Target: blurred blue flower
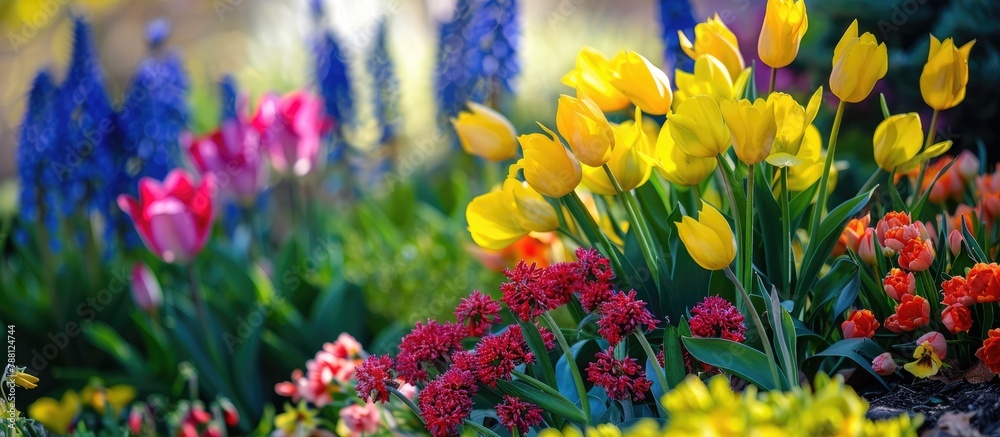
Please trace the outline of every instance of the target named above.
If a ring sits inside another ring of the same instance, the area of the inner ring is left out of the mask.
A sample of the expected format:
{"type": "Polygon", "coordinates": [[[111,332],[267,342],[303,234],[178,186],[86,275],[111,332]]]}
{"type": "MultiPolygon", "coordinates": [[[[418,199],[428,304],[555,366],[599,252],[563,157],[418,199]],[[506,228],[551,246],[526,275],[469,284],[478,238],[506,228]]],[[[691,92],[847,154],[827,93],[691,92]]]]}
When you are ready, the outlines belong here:
{"type": "Polygon", "coordinates": [[[689,35],[693,34],[693,29],[696,23],[693,17],[689,0],[659,0],[661,34],[665,49],[664,55],[665,69],[680,68],[689,72],[693,67],[693,61],[683,53],[680,47],[677,31],[680,30],[689,35]]]}
{"type": "Polygon", "coordinates": [[[399,85],[393,62],[389,55],[386,44],[387,32],[387,21],[382,21],[379,25],[376,36],[374,47],[368,58],[368,68],[372,75],[374,83],[374,113],[381,127],[380,143],[386,143],[395,136],[398,120],[399,85]]]}
{"type": "Polygon", "coordinates": [[[515,81],[520,70],[517,54],[520,26],[518,20],[516,0],[484,0],[481,6],[475,14],[471,32],[478,39],[470,39],[472,45],[468,60],[470,70],[479,73],[488,83],[489,87],[502,86],[499,90],[487,89],[486,92],[495,94],[501,92],[514,93],[515,81]]]}
{"type": "Polygon", "coordinates": [[[475,14],[483,0],[458,0],[451,20],[439,25],[438,62],[436,73],[436,88],[440,112],[446,117],[455,115],[462,109],[468,100],[482,101],[484,95],[474,99],[474,91],[480,79],[480,71],[469,69],[472,64],[468,58],[471,50],[479,50],[471,46],[470,41],[478,41],[484,35],[477,35],[472,32],[483,28],[472,25],[475,14]]]}
{"type": "Polygon", "coordinates": [[[61,190],[50,166],[52,158],[57,156],[58,127],[62,126],[57,120],[56,97],[59,90],[48,71],[40,71],[34,80],[28,97],[27,110],[22,123],[17,153],[17,166],[20,185],[19,200],[20,208],[19,213],[24,223],[34,223],[41,220],[51,233],[56,230],[59,211],[52,211],[59,204],[55,198],[61,190]]]}
{"type": "Polygon", "coordinates": [[[343,51],[332,32],[326,31],[318,39],[314,47],[314,60],[317,85],[324,100],[327,114],[334,118],[338,131],[343,124],[349,124],[353,121],[354,101],[349,70],[347,63],[347,53],[343,51]]]}
{"type": "Polygon", "coordinates": [[[235,80],[232,76],[227,74],[222,79],[219,84],[219,95],[221,106],[220,117],[220,121],[230,120],[238,118],[238,111],[237,107],[238,95],[237,85],[235,80]]]}

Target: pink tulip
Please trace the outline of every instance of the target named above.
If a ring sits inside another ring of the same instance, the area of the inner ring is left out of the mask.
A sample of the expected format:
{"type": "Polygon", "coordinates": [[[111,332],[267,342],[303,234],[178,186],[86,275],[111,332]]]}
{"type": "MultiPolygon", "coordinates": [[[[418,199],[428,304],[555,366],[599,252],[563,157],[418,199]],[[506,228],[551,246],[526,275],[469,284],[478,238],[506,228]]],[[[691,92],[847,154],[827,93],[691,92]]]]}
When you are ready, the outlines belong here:
{"type": "Polygon", "coordinates": [[[372,434],[378,430],[381,416],[377,405],[369,401],[366,405],[353,404],[340,410],[339,415],[343,423],[350,432],[351,437],[372,434]]]}
{"type": "Polygon", "coordinates": [[[892,358],[891,353],[886,352],[875,357],[872,363],[873,370],[878,374],[882,376],[887,376],[893,374],[897,367],[897,365],[892,358]]]}
{"type": "Polygon", "coordinates": [[[961,251],[964,240],[964,236],[960,231],[956,229],[951,231],[948,238],[948,243],[950,250],[954,256],[958,256],[961,251]]]}
{"type": "Polygon", "coordinates": [[[131,217],[138,233],[148,248],[166,262],[185,264],[192,260],[204,246],[209,235],[214,216],[214,177],[211,173],[204,177],[199,185],[195,186],[189,173],[179,168],[170,172],[162,184],[150,178],[143,178],[139,184],[139,199],[123,194],[118,197],[117,202],[120,208],[131,217]]]}
{"type": "Polygon", "coordinates": [[[968,150],[963,150],[958,156],[958,161],[953,165],[957,170],[959,174],[965,182],[972,181],[979,175],[980,167],[980,161],[975,154],[968,150]]]}
{"type": "Polygon", "coordinates": [[[133,266],[130,287],[132,296],[135,303],[147,313],[152,313],[161,306],[163,298],[160,285],[150,268],[142,262],[138,262],[133,266]]]}
{"type": "Polygon", "coordinates": [[[188,132],[181,136],[182,147],[188,152],[194,165],[202,175],[210,173],[214,174],[219,188],[243,205],[254,205],[259,192],[266,186],[267,174],[261,148],[261,134],[256,127],[242,120],[230,119],[223,122],[218,129],[203,136],[193,138],[188,132]]]}
{"type": "Polygon", "coordinates": [[[874,265],[876,261],[876,250],[874,229],[869,227],[865,229],[864,233],[860,239],[857,252],[859,257],[868,265],[874,265]]]}
{"type": "Polygon", "coordinates": [[[947,344],[943,335],[935,331],[931,331],[918,338],[916,342],[918,346],[923,344],[925,342],[929,342],[938,358],[943,359],[945,358],[947,350],[947,344]]]}
{"type": "Polygon", "coordinates": [[[302,177],[309,173],[320,164],[320,148],[322,139],[333,126],[333,121],[323,111],[323,103],[321,99],[304,91],[296,91],[280,97],[270,94],[263,97],[252,122],[263,133],[262,142],[266,149],[272,164],[279,173],[292,172],[295,176],[302,177]]]}

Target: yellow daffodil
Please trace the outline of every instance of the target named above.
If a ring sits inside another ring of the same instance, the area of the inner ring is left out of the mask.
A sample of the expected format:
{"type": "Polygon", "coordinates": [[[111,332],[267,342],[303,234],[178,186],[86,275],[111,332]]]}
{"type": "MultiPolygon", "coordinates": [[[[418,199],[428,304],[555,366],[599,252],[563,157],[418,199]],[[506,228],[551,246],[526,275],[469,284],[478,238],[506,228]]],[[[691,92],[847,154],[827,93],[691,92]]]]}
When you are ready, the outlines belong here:
{"type": "Polygon", "coordinates": [[[74,391],[70,390],[65,392],[60,400],[47,397],[41,398],[28,406],[28,416],[33,419],[39,422],[52,432],[62,435],[68,433],[70,427],[81,410],[81,402],[79,397],[74,391]]]}
{"type": "Polygon", "coordinates": [[[903,172],[913,169],[922,162],[942,154],[950,148],[952,141],[945,141],[934,145],[924,151],[920,152],[924,140],[924,136],[919,115],[915,113],[905,113],[891,116],[882,121],[876,128],[873,141],[875,162],[884,170],[890,172],[903,172]]]}
{"type": "Polygon", "coordinates": [[[808,28],[808,17],[804,0],[767,0],[764,20],[758,41],[758,55],[762,62],[773,68],[781,68],[791,64],[797,55],[801,41],[808,28]]]}
{"type": "Polygon", "coordinates": [[[461,111],[451,122],[459,138],[462,147],[467,153],[481,157],[488,160],[497,162],[512,158],[516,153],[516,131],[508,119],[501,114],[486,106],[473,102],[468,102],[469,111],[461,111]]]}
{"type": "Polygon", "coordinates": [[[670,110],[672,99],[672,91],[669,79],[665,73],[644,57],[635,52],[629,51],[620,51],[611,61],[611,72],[610,83],[629,99],[636,106],[645,113],[657,115],[665,114],[670,110]]]}
{"type": "Polygon", "coordinates": [[[694,157],[713,158],[727,150],[731,141],[731,134],[725,124],[721,110],[717,102],[712,98],[706,95],[697,95],[681,103],[675,112],[669,115],[666,122],[671,136],[677,146],[685,153],[694,157]]]}
{"type": "MultiPolygon", "coordinates": [[[[800,164],[804,161],[799,155],[802,145],[805,132],[812,123],[818,113],[821,101],[823,88],[821,87],[812,95],[805,109],[800,105],[788,94],[777,92],[768,95],[768,101],[772,103],[777,129],[774,141],[769,155],[766,160],[769,164],[779,167],[786,167],[800,164]]],[[[816,157],[820,152],[816,150],[816,157]]]]}
{"type": "Polygon", "coordinates": [[[887,58],[887,50],[884,43],[879,44],[874,35],[868,32],[858,37],[858,22],[854,20],[835,48],[832,63],[833,67],[830,78],[830,90],[844,102],[855,103],[862,101],[870,94],[876,82],[885,76],[888,67],[887,58]]]}
{"type": "Polygon", "coordinates": [[[729,266],[735,258],[736,252],[736,244],[732,229],[729,224],[719,211],[707,203],[703,203],[698,220],[688,217],[684,217],[681,222],[676,223],[679,237],[691,256],[699,265],[708,270],[721,270],[729,266]]]}
{"type": "Polygon", "coordinates": [[[529,185],[538,192],[549,197],[558,198],[570,193],[580,184],[582,177],[582,171],[579,160],[567,150],[554,132],[539,123],[539,126],[548,134],[535,133],[522,135],[517,138],[525,156],[518,161],[518,166],[524,170],[524,176],[529,185]]]}
{"type": "Polygon", "coordinates": [[[20,370],[16,370],[11,377],[12,381],[17,385],[27,389],[33,389],[37,387],[37,382],[40,380],[35,376],[31,375],[20,370]]]}
{"type": "Polygon", "coordinates": [[[746,68],[736,76],[731,75],[725,65],[720,60],[709,54],[702,54],[695,61],[693,73],[685,72],[679,69],[675,70],[675,77],[677,88],[674,98],[674,108],[676,109],[680,104],[694,96],[702,94],[707,95],[718,101],[742,97],[746,86],[750,78],[750,69],[746,68]]]}
{"type": "Polygon", "coordinates": [[[610,160],[615,143],[615,137],[610,124],[601,110],[595,102],[586,95],[576,98],[562,94],[559,99],[556,120],[557,128],[562,137],[568,142],[574,153],[581,163],[593,167],[599,167],[610,160]]]}
{"type": "Polygon", "coordinates": [[[740,160],[748,164],[754,164],[764,161],[770,153],[776,130],[775,118],[773,109],[764,99],[758,98],[752,103],[745,98],[737,101],[729,100],[720,101],[720,108],[727,126],[732,134],[732,140],[735,151],[740,160]]]}
{"type": "MultiPolygon", "coordinates": [[[[644,125],[641,110],[637,110],[635,122],[628,121],[619,125],[613,126],[616,145],[607,164],[623,190],[628,191],[640,186],[649,180],[652,170],[653,160],[651,156],[653,152],[653,144],[644,130],[644,125]]],[[[605,195],[613,195],[617,193],[604,168],[600,167],[583,166],[583,185],[594,193],[605,195]]]]}
{"type": "Polygon", "coordinates": [[[513,209],[509,214],[513,215],[520,225],[527,231],[542,232],[550,232],[556,230],[559,225],[558,217],[554,208],[545,198],[526,183],[509,176],[504,182],[502,192],[504,196],[504,203],[513,209]]]}
{"type": "Polygon", "coordinates": [[[598,50],[585,46],[578,54],[576,60],[576,68],[562,78],[562,83],[577,90],[577,97],[580,98],[585,95],[593,99],[601,110],[610,112],[626,108],[630,104],[629,99],[610,83],[611,64],[609,60],[598,50]]]}
{"type": "Polygon", "coordinates": [[[310,431],[314,430],[317,425],[316,415],[318,411],[308,408],[305,401],[301,401],[295,408],[286,403],[284,412],[275,416],[274,421],[275,428],[282,430],[285,436],[304,435],[309,435],[310,431]]]}
{"type": "Polygon", "coordinates": [[[942,365],[942,360],[935,352],[933,347],[930,341],[924,341],[922,344],[918,345],[913,354],[916,361],[904,364],[903,368],[918,378],[926,378],[937,374],[942,365]]]}
{"type": "Polygon", "coordinates": [[[719,17],[717,13],[703,22],[694,26],[695,39],[693,44],[682,31],[678,30],[678,35],[680,46],[685,53],[692,59],[697,59],[700,55],[709,54],[715,57],[726,67],[729,74],[733,77],[737,77],[745,69],[745,63],[739,48],[739,44],[735,35],[719,17]]]}
{"type": "Polygon", "coordinates": [[[923,68],[920,78],[920,88],[924,101],[932,108],[936,110],[945,110],[953,107],[964,101],[968,80],[968,61],[970,52],[975,40],[969,42],[960,48],[956,46],[952,38],[946,38],[943,42],[938,40],[934,35],[930,35],[930,45],[928,59],[923,68]]]}
{"type": "Polygon", "coordinates": [[[705,158],[697,157],[687,154],[676,145],[670,133],[668,125],[664,125],[659,134],[656,142],[655,153],[657,161],[656,169],[664,178],[673,183],[684,186],[691,186],[699,184],[707,178],[716,168],[718,161],[714,158],[705,158]]]}

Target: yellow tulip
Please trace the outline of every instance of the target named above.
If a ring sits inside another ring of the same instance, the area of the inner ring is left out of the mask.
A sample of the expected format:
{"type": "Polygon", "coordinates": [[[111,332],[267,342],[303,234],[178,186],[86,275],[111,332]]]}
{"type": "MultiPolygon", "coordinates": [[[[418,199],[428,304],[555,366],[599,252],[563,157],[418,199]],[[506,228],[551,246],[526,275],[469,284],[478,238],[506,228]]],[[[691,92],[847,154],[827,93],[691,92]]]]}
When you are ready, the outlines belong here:
{"type": "Polygon", "coordinates": [[[523,158],[518,161],[517,165],[524,170],[524,176],[529,185],[538,192],[549,197],[559,198],[570,193],[580,184],[582,177],[582,171],[579,160],[567,150],[554,132],[539,123],[539,126],[549,135],[538,133],[527,134],[517,137],[524,154],[523,158]]]}
{"type": "MultiPolygon", "coordinates": [[[[788,172],[788,187],[790,192],[801,192],[806,190],[818,181],[821,177],[824,169],[825,155],[822,151],[822,141],[820,132],[814,125],[810,125],[805,131],[799,153],[796,157],[802,163],[785,168],[788,172]]],[[[831,166],[829,181],[828,192],[832,192],[836,185],[838,172],[836,166],[831,166]]]]}
{"type": "Polygon", "coordinates": [[[774,113],[777,130],[770,154],[766,160],[772,165],[779,167],[785,167],[803,163],[798,156],[801,148],[803,137],[807,129],[812,123],[818,113],[821,101],[823,88],[821,87],[812,95],[805,109],[800,105],[788,94],[777,92],[770,94],[766,100],[771,103],[774,113]]]}
{"type": "Polygon", "coordinates": [[[875,160],[879,167],[888,172],[903,172],[911,170],[921,163],[946,152],[951,147],[951,141],[945,141],[934,145],[922,152],[920,150],[923,144],[924,136],[919,115],[914,113],[892,115],[880,123],[875,130],[873,142],[875,160]]]}
{"type": "Polygon", "coordinates": [[[958,49],[952,38],[946,38],[942,43],[934,35],[930,35],[930,46],[928,59],[923,68],[920,78],[920,88],[924,101],[932,108],[936,110],[945,110],[953,107],[964,101],[968,80],[968,61],[970,52],[975,40],[969,42],[958,49]]]}
{"type": "Polygon", "coordinates": [[[510,199],[503,191],[495,191],[475,197],[467,206],[466,213],[468,228],[475,243],[481,247],[493,250],[500,250],[508,247],[529,233],[522,225],[516,214],[511,213],[514,206],[509,203],[510,199]]]}
{"type": "Polygon", "coordinates": [[[781,68],[790,64],[796,57],[799,49],[800,43],[808,28],[808,19],[804,0],[768,0],[766,8],[764,20],[758,41],[758,55],[762,62],[773,68],[781,68]]]}
{"type": "MultiPolygon", "coordinates": [[[[653,144],[644,130],[644,125],[641,110],[637,110],[635,122],[629,121],[612,127],[615,138],[615,147],[607,164],[624,191],[629,191],[644,184],[651,176],[653,161],[653,144]]],[[[601,167],[589,166],[583,166],[583,185],[594,193],[605,195],[613,195],[617,193],[605,170],[601,167]]]]}
{"type": "Polygon", "coordinates": [[[770,153],[776,130],[775,118],[773,108],[763,99],[759,98],[752,103],[745,98],[737,101],[729,100],[720,101],[720,107],[725,121],[732,135],[733,146],[737,155],[743,163],[754,164],[764,161],[770,153]]]}
{"type": "Polygon", "coordinates": [[[731,139],[730,131],[726,126],[719,106],[714,99],[706,95],[697,95],[681,103],[675,112],[669,115],[666,122],[671,136],[677,146],[685,153],[694,157],[711,158],[723,153],[728,149],[731,139]]]}
{"type": "Polygon", "coordinates": [[[604,114],[595,102],[586,95],[576,98],[562,94],[559,99],[556,117],[557,128],[562,137],[566,139],[576,156],[582,164],[598,168],[609,160],[615,144],[615,138],[610,125],[604,114]]]}
{"type": "Polygon", "coordinates": [[[469,111],[460,112],[456,118],[452,118],[451,122],[458,136],[463,149],[468,153],[488,160],[497,162],[512,158],[516,152],[515,129],[508,119],[501,114],[486,106],[473,102],[468,102],[469,111]]]}
{"type": "Polygon", "coordinates": [[[504,203],[509,207],[513,208],[509,214],[514,215],[519,224],[527,231],[544,232],[550,232],[556,230],[559,226],[558,216],[553,206],[541,195],[524,182],[508,176],[503,185],[504,203]]]}
{"type": "Polygon", "coordinates": [[[28,416],[39,422],[51,431],[57,434],[66,434],[82,407],[80,399],[74,391],[70,390],[65,392],[60,400],[47,397],[41,398],[28,406],[28,416]]]}
{"type": "Polygon", "coordinates": [[[718,59],[710,54],[703,54],[696,59],[693,73],[685,72],[679,69],[675,70],[675,77],[677,90],[674,96],[675,108],[688,99],[699,94],[705,94],[717,100],[732,99],[743,96],[744,90],[750,78],[750,68],[745,68],[736,76],[731,75],[725,65],[718,59]]]}
{"type": "Polygon", "coordinates": [[[610,78],[609,74],[611,70],[610,62],[604,54],[595,49],[585,46],[578,54],[576,61],[576,68],[562,78],[562,83],[577,90],[577,97],[587,96],[594,100],[601,110],[610,112],[626,108],[630,104],[629,99],[610,83],[610,78]]]}
{"type": "Polygon", "coordinates": [[[872,33],[868,32],[858,37],[858,20],[854,20],[835,48],[830,79],[830,87],[832,92],[843,101],[851,103],[856,103],[865,99],[871,92],[876,82],[885,76],[888,67],[887,58],[887,50],[884,43],[879,44],[872,33]]]}
{"type": "Polygon", "coordinates": [[[691,257],[702,267],[708,270],[722,270],[729,266],[735,258],[736,252],[736,242],[731,228],[729,224],[719,211],[707,203],[703,203],[698,220],[688,217],[684,217],[681,222],[676,223],[679,236],[691,257]]]}
{"type": "Polygon", "coordinates": [[[638,53],[630,51],[620,51],[611,61],[611,73],[610,83],[625,95],[636,106],[645,113],[656,115],[661,115],[669,112],[672,100],[672,92],[670,82],[667,76],[664,72],[638,53]]]}
{"type": "Polygon", "coordinates": [[[712,55],[725,65],[729,74],[733,77],[737,77],[745,67],[744,59],[741,54],[736,36],[715,13],[714,18],[709,18],[704,22],[694,26],[695,41],[692,43],[682,31],[678,30],[679,43],[682,49],[691,59],[695,59],[704,54],[712,55]]]}
{"type": "Polygon", "coordinates": [[[718,161],[714,158],[700,158],[687,154],[676,145],[670,133],[668,125],[664,125],[658,136],[655,149],[657,161],[657,170],[662,177],[675,184],[683,186],[691,186],[701,184],[715,169],[718,161]]]}

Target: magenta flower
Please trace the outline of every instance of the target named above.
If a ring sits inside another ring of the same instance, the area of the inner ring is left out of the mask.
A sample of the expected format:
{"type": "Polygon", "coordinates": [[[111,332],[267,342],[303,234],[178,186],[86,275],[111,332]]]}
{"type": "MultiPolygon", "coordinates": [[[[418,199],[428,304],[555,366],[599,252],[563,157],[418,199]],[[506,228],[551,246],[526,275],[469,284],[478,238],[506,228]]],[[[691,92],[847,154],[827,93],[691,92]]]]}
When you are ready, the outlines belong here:
{"type": "Polygon", "coordinates": [[[147,247],[159,257],[169,263],[186,264],[196,256],[204,246],[208,238],[214,217],[215,184],[213,175],[209,174],[204,177],[199,185],[194,185],[191,175],[184,170],[176,169],[170,172],[162,184],[150,178],[143,178],[139,184],[139,199],[126,195],[120,195],[117,200],[119,207],[131,217],[138,233],[147,247]]]}
{"type": "Polygon", "coordinates": [[[151,314],[162,305],[163,300],[161,287],[153,273],[147,265],[141,262],[136,262],[133,267],[130,284],[130,289],[133,300],[137,306],[147,313],[151,314]]]}
{"type": "Polygon", "coordinates": [[[214,173],[219,188],[228,195],[244,206],[254,205],[259,193],[266,185],[267,174],[261,147],[261,133],[256,127],[241,119],[228,119],[218,129],[200,137],[192,137],[188,132],[181,136],[182,148],[187,151],[194,165],[201,174],[214,173]]]}
{"type": "Polygon", "coordinates": [[[290,172],[299,177],[307,175],[320,164],[319,158],[322,139],[333,127],[333,122],[323,111],[323,103],[320,98],[301,90],[279,97],[272,94],[264,95],[253,120],[254,126],[263,133],[262,142],[275,169],[280,173],[286,174],[290,172]]]}

